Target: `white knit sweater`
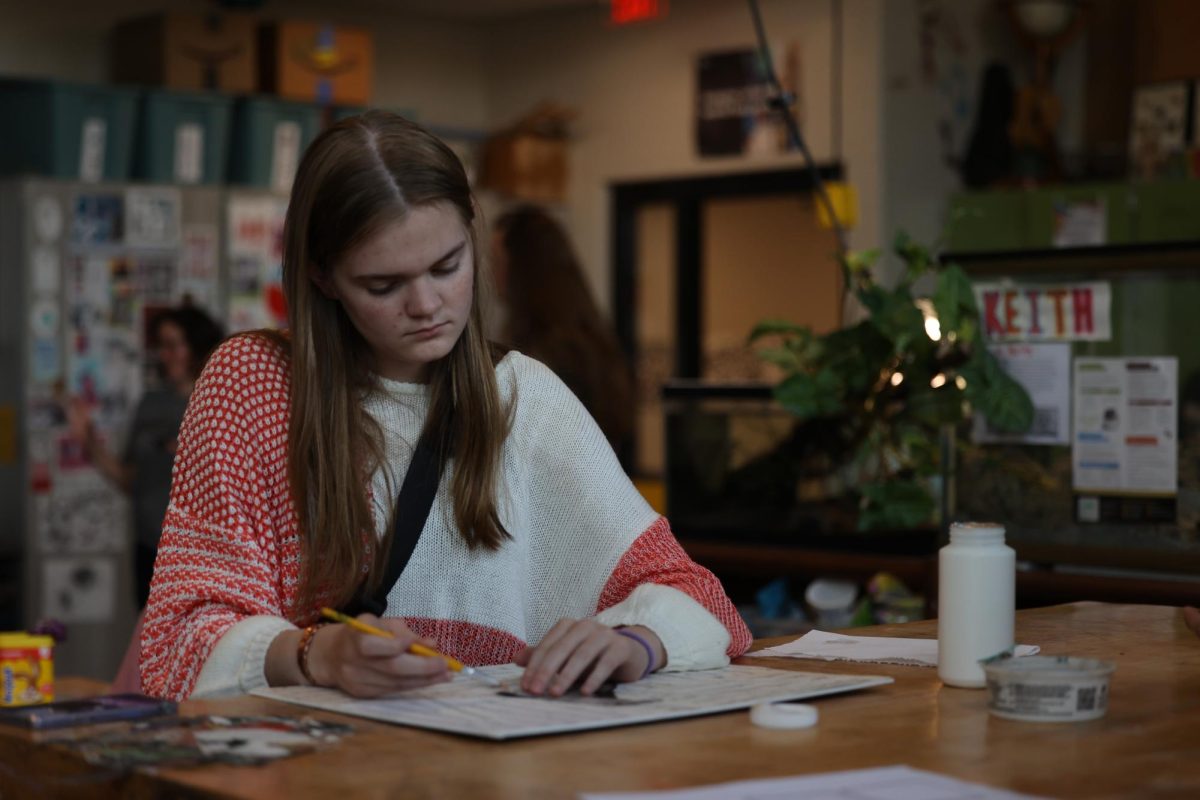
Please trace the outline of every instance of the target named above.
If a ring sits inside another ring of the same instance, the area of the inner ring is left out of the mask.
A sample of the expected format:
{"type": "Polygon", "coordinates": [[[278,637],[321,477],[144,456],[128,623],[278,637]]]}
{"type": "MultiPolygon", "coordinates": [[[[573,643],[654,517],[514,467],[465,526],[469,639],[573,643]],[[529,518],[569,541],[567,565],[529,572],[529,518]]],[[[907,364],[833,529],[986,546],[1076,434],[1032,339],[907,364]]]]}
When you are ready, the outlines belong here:
{"type": "MultiPolygon", "coordinates": [[[[569,389],[543,364],[512,352],[496,367],[501,396],[516,400],[513,428],[504,446],[499,501],[501,518],[513,538],[497,551],[469,550],[456,528],[449,493],[452,465],[446,470],[427,521],[408,565],[388,596],[388,616],[405,617],[416,631],[439,638],[486,639],[474,660],[461,642],[456,650],[464,660],[484,663],[495,659],[497,637],[505,642],[500,651],[511,654],[527,643],[537,643],[559,619],[594,617],[607,625],[644,625],[657,633],[667,651],[667,670],[701,669],[725,665],[732,638],[726,624],[738,626],[739,653],[745,645],[740,621],[719,621],[697,598],[729,607],[710,573],[688,562],[697,571],[676,584],[654,578],[655,540],[671,534],[625,475],[602,433],[569,389]],[[602,609],[602,593],[618,579],[629,581],[629,570],[644,570],[648,577],[621,600],[602,609]],[[644,542],[646,551],[640,555],[634,542],[644,542]]],[[[367,399],[364,406],[382,428],[387,462],[372,479],[377,529],[383,533],[428,411],[428,386],[383,380],[381,390],[367,399]]],[[[267,648],[279,633],[297,627],[282,616],[257,615],[241,619],[221,636],[201,669],[192,697],[245,692],[265,685],[264,665],[267,648]]]]}

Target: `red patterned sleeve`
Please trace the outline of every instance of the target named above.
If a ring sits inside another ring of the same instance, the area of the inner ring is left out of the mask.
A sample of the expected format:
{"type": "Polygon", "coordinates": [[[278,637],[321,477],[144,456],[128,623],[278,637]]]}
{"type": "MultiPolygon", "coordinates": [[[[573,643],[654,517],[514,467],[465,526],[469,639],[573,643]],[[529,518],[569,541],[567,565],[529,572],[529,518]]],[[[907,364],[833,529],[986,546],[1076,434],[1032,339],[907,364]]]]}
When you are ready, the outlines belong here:
{"type": "Polygon", "coordinates": [[[726,653],[731,658],[742,655],[750,646],[752,639],[750,632],[712,572],[692,561],[675,538],[666,519],[660,516],[657,521],[639,536],[624,554],[606,583],[599,598],[597,612],[602,611],[624,600],[640,585],[650,583],[669,586],[688,595],[713,615],[729,631],[730,641],[726,653]]]}
{"type": "Polygon", "coordinates": [[[283,586],[294,581],[294,561],[282,530],[288,518],[279,509],[287,507],[285,456],[287,404],[287,367],[277,346],[260,338],[244,335],[223,344],[210,359],[192,395],[179,437],[170,501],[163,527],[141,642],[142,691],[154,696],[182,699],[189,695],[214,645],[228,629],[241,620],[254,615],[284,616],[288,605],[283,586]]]}

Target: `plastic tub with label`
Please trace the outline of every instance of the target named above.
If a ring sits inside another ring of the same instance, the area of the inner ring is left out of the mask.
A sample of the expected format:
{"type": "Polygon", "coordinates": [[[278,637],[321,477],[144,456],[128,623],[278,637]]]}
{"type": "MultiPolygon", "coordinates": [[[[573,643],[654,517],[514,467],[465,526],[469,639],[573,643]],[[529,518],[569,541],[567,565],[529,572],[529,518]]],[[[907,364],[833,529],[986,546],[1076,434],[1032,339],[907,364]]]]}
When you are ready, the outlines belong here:
{"type": "Polygon", "coordinates": [[[989,710],[994,715],[1008,719],[1042,722],[1071,722],[1095,719],[1103,716],[1107,710],[1110,677],[1115,669],[1114,662],[1064,656],[1030,656],[1018,658],[1000,656],[983,662],[989,696],[989,710]]]}

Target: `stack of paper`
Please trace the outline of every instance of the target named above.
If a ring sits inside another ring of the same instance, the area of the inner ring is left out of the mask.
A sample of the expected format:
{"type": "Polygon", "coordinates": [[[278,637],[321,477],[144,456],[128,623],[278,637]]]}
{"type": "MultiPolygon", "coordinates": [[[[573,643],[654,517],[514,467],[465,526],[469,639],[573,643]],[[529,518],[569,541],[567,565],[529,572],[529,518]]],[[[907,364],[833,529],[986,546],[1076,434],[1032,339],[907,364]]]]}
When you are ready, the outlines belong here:
{"type": "MultiPolygon", "coordinates": [[[[893,678],[885,676],[824,674],[736,665],[712,670],[655,674],[639,682],[618,685],[612,696],[585,697],[574,693],[557,699],[523,696],[514,691],[491,689],[476,681],[459,680],[372,700],[354,699],[332,689],[302,686],[258,689],[253,694],[293,703],[389,722],[493,739],[504,739],[673,719],[750,707],[756,704],[818,697],[893,683],[893,678]]],[[[515,687],[524,670],[511,665],[480,667],[479,671],[515,687]]]]}
{"type": "MultiPolygon", "coordinates": [[[[936,639],[925,639],[878,637],[858,637],[814,630],[793,641],[751,653],[750,657],[790,657],[832,661],[837,660],[936,667],[938,662],[938,643],[936,639]]],[[[1036,654],[1041,647],[1028,645],[1017,645],[1015,655],[1019,657],[1036,654]]]]}
{"type": "Polygon", "coordinates": [[[821,798],[825,800],[862,800],[872,798],[887,798],[891,800],[1005,800],[1039,800],[1033,796],[990,787],[904,766],[894,766],[794,777],[744,781],[682,789],[638,792],[590,793],[581,795],[581,800],[766,800],[770,798],[821,798]]]}

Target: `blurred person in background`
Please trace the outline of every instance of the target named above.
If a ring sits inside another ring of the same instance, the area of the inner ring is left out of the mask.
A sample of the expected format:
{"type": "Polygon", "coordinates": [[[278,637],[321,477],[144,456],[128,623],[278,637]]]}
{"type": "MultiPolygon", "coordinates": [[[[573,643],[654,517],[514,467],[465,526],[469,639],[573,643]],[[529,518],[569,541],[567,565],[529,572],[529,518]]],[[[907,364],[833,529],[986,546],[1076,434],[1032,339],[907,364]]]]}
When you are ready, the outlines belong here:
{"type": "Polygon", "coordinates": [[[492,243],[492,259],[497,287],[508,311],[501,341],[549,366],[579,399],[619,454],[632,429],[634,396],[632,374],[610,322],[603,317],[589,291],[579,262],[562,227],[547,212],[527,204],[503,214],[495,224],[492,243]]]}
{"type": "Polygon", "coordinates": [[[83,443],[87,456],[102,475],[131,498],[134,527],[134,563],[138,608],[144,608],[148,596],[162,523],[167,508],[178,435],[193,387],[209,356],[224,337],[221,327],[205,312],[195,307],[185,305],[163,311],[151,322],[149,344],[157,355],[161,387],[146,392],[137,404],[124,449],[119,455],[111,451],[96,430],[86,404],[78,398],[72,398],[67,411],[71,435],[83,443]]]}

